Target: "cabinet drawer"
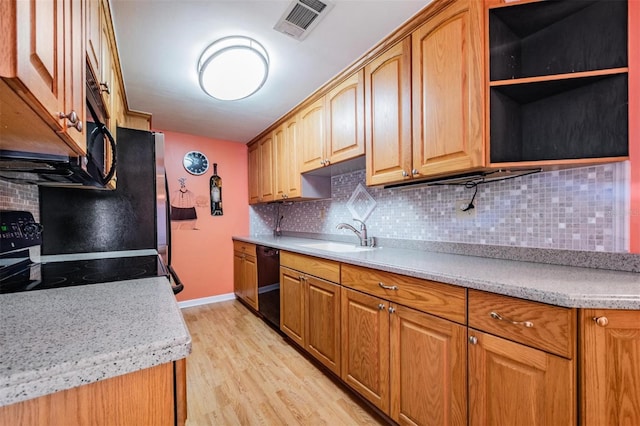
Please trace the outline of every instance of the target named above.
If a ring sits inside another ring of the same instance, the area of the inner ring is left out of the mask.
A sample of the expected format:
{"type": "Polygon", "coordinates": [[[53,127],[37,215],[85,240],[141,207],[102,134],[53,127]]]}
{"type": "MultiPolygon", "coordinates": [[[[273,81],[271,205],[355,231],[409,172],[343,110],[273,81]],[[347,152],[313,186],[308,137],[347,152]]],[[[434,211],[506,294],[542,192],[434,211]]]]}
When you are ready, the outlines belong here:
{"type": "Polygon", "coordinates": [[[234,251],[242,253],[256,257],[256,247],[254,244],[237,241],[234,240],[233,245],[234,243],[234,251]]]}
{"type": "Polygon", "coordinates": [[[340,263],[333,261],[284,251],[280,251],[280,262],[281,266],[285,266],[323,279],[337,283],[340,283],[340,263]]]}
{"type": "Polygon", "coordinates": [[[469,327],[484,331],[533,347],[571,359],[574,354],[577,315],[575,309],[559,307],[531,301],[469,289],[468,298],[469,327]]]}
{"type": "Polygon", "coordinates": [[[464,288],[436,282],[345,264],[342,267],[342,285],[404,305],[418,310],[442,317],[462,324],[466,323],[466,300],[464,288]]]}

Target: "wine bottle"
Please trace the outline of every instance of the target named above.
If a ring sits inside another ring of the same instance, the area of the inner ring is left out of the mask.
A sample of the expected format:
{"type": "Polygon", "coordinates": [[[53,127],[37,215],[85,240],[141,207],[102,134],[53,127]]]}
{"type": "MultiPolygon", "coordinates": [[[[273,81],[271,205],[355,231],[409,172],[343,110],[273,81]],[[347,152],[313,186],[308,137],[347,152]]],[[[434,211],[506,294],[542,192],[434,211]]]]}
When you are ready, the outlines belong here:
{"type": "Polygon", "coordinates": [[[223,215],[222,202],[222,181],[220,177],[217,173],[217,163],[213,163],[213,175],[210,179],[210,185],[211,207],[211,215],[216,216],[223,215]]]}

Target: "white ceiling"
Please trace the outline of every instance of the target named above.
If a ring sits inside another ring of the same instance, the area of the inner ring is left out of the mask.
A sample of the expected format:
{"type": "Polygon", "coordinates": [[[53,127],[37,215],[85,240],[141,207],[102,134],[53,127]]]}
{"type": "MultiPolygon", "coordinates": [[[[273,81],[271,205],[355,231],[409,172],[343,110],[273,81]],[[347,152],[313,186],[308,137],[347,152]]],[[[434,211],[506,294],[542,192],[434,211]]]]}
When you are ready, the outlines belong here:
{"type": "Polygon", "coordinates": [[[110,0],[129,109],[151,113],[154,129],[179,132],[244,143],[252,139],[314,91],[352,63],[426,5],[430,0],[334,0],[334,7],[304,41],[298,41],[273,29],[291,0],[228,0],[218,1],[196,0],[110,0]],[[198,86],[196,63],[203,49],[212,42],[228,35],[247,35],[262,43],[269,53],[271,65],[268,79],[262,89],[249,98],[228,102],[218,101],[204,94],[198,86]]]}

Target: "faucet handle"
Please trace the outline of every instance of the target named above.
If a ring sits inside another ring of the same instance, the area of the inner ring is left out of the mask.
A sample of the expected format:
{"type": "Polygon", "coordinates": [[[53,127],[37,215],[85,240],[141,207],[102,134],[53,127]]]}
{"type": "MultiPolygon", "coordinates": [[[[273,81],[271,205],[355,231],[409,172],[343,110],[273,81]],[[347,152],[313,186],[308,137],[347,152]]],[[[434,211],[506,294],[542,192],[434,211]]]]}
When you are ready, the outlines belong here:
{"type": "Polygon", "coordinates": [[[364,229],[366,229],[366,225],[365,222],[361,221],[361,220],[354,218],[353,219],[353,220],[360,223],[361,224],[360,226],[361,230],[364,229]]]}

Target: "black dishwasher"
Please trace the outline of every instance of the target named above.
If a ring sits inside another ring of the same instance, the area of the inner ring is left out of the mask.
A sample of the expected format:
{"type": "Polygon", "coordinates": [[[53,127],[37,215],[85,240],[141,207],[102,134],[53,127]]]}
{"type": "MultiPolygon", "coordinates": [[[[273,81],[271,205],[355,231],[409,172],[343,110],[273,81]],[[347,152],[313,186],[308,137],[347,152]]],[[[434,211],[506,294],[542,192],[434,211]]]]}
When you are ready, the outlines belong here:
{"type": "Polygon", "coordinates": [[[270,247],[258,245],[256,249],[258,288],[258,305],[261,316],[269,323],[279,330],[280,327],[280,295],[279,272],[279,250],[270,247]]]}

